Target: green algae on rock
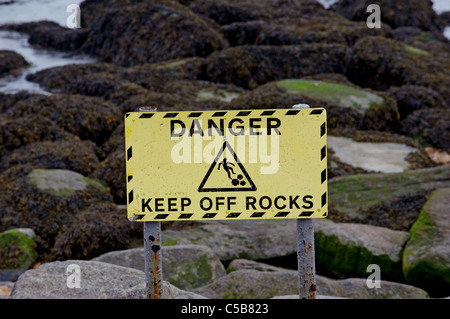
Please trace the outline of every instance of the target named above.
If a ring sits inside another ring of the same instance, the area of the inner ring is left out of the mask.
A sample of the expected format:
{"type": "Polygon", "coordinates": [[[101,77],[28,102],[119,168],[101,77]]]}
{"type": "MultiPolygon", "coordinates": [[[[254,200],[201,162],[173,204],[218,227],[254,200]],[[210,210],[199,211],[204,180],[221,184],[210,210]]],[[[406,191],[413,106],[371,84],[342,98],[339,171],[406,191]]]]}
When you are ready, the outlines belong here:
{"type": "Polygon", "coordinates": [[[450,286],[450,255],[449,251],[450,243],[450,238],[448,212],[450,205],[450,188],[443,188],[432,192],[427,202],[423,208],[417,220],[413,225],[410,232],[410,238],[406,245],[403,257],[403,271],[407,282],[416,286],[421,287],[429,291],[431,295],[442,297],[447,296],[450,286]]]}
{"type": "Polygon", "coordinates": [[[362,224],[344,223],[335,223],[329,220],[314,220],[314,226],[315,234],[316,264],[319,269],[338,276],[353,277],[366,277],[368,264],[376,264],[381,267],[384,280],[391,280],[400,282],[404,281],[402,270],[402,260],[403,248],[409,236],[408,232],[402,231],[397,231],[382,227],[362,224]]]}
{"type": "Polygon", "coordinates": [[[372,105],[383,105],[385,101],[382,97],[375,94],[340,84],[319,81],[299,79],[285,79],[277,82],[277,85],[286,89],[290,93],[300,94],[327,101],[343,107],[352,107],[364,114],[372,105]]]}
{"type": "Polygon", "coordinates": [[[78,173],[69,170],[51,169],[35,169],[28,174],[29,182],[42,191],[48,192],[51,194],[64,197],[73,195],[77,191],[86,189],[87,185],[92,185],[107,192],[107,188],[98,182],[89,179],[78,173]]]}
{"type": "Polygon", "coordinates": [[[18,228],[20,229],[11,229],[0,233],[0,281],[7,281],[16,280],[19,275],[26,270],[31,267],[36,260],[37,255],[35,250],[36,246],[35,239],[35,235],[32,229],[18,228]]]}
{"type": "Polygon", "coordinates": [[[440,166],[436,167],[419,169],[396,173],[362,174],[334,178],[329,181],[329,199],[330,207],[329,218],[336,221],[366,223],[390,228],[396,230],[408,230],[417,218],[424,201],[425,195],[436,189],[450,186],[450,166],[440,166]]]}

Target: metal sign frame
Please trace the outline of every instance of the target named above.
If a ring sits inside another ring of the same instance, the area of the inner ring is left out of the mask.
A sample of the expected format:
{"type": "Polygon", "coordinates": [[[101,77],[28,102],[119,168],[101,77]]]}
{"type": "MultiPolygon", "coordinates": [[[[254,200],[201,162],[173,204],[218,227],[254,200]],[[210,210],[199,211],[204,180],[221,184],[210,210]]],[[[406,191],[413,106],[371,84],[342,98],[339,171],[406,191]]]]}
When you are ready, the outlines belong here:
{"type": "Polygon", "coordinates": [[[321,108],[308,109],[287,109],[231,111],[183,112],[129,112],[125,116],[126,138],[126,160],[128,204],[128,218],[138,221],[214,220],[311,218],[324,218],[327,214],[327,198],[326,111],[321,108]]]}
{"type": "MultiPolygon", "coordinates": [[[[299,284],[299,299],[314,299],[316,288],[314,245],[314,231],[311,216],[313,214],[300,214],[297,217],[297,249],[299,284]]],[[[141,214],[128,214],[130,222],[142,219],[144,226],[145,269],[147,286],[147,297],[150,299],[160,299],[162,295],[162,286],[161,225],[160,221],[146,221],[141,214]]],[[[325,183],[325,190],[321,196],[322,218],[327,216],[327,186],[326,182],[327,178],[326,141],[326,112],[325,115],[325,120],[320,126],[320,138],[324,141],[324,145],[320,147],[320,159],[321,163],[325,163],[325,167],[320,173],[321,186],[325,183]]],[[[219,153],[218,153],[198,188],[198,192],[203,192],[214,191],[204,187],[208,179],[216,165],[225,169],[227,162],[218,162],[219,153]]],[[[307,109],[308,115],[320,115],[324,113],[324,109],[314,109],[310,110],[308,105],[302,104],[292,106],[294,110],[288,110],[287,113],[292,114],[296,114],[300,113],[301,109],[307,109]]],[[[240,164],[235,153],[233,155],[234,159],[241,169],[243,174],[241,181],[245,177],[248,184],[245,189],[255,191],[255,185],[246,171],[240,164]]],[[[151,118],[153,113],[148,113],[157,111],[156,107],[140,107],[139,112],[145,113],[138,118],[151,118]]],[[[126,143],[126,158],[128,163],[132,156],[132,146],[126,143]]],[[[127,183],[133,179],[133,169],[129,170],[127,165],[127,183]]],[[[128,191],[128,204],[133,201],[133,189],[128,191]]],[[[232,185],[238,187],[220,191],[236,191],[237,188],[243,188],[244,183],[241,185],[232,185]]],[[[130,137],[131,133],[130,126],[126,126],[126,140],[130,137]]],[[[222,147],[221,152],[225,152],[228,147],[226,141],[222,147]]],[[[262,112],[269,112],[276,113],[272,110],[262,112]]],[[[242,112],[252,112],[250,111],[239,111],[242,112]]]]}

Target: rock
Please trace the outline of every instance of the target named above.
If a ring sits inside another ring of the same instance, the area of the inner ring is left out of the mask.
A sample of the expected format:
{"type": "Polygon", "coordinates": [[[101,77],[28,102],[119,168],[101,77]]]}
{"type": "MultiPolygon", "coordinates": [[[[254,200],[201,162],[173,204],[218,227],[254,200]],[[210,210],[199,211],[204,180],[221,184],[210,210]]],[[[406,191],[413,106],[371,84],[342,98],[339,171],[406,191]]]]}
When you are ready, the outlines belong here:
{"type": "Polygon", "coordinates": [[[13,106],[17,102],[23,99],[27,99],[38,94],[34,94],[27,91],[22,90],[14,94],[8,94],[0,92],[0,113],[4,112],[13,106]]]}
{"type": "MultiPolygon", "coordinates": [[[[62,262],[58,261],[44,264],[36,269],[28,271],[21,275],[15,285],[10,297],[12,299],[116,299],[145,298],[145,273],[135,269],[94,261],[67,260],[62,262]],[[80,270],[79,285],[77,289],[76,282],[74,278],[77,275],[76,270],[80,270]]],[[[190,292],[183,292],[164,281],[162,298],[202,298],[190,292]]]]}
{"type": "Polygon", "coordinates": [[[165,230],[162,234],[163,245],[167,246],[170,245],[191,244],[204,245],[210,247],[221,260],[230,260],[238,258],[258,259],[269,258],[279,256],[285,256],[296,252],[296,223],[292,220],[280,221],[282,220],[269,220],[247,221],[243,220],[238,223],[226,221],[204,222],[198,222],[196,228],[176,231],[172,230],[165,230]]]}
{"type": "Polygon", "coordinates": [[[129,247],[132,238],[137,238],[142,235],[140,226],[135,223],[131,223],[123,217],[125,212],[117,208],[117,206],[109,202],[105,202],[101,203],[97,202],[92,204],[86,208],[79,211],[70,218],[70,224],[61,225],[60,230],[55,239],[53,250],[54,258],[59,260],[70,259],[90,259],[110,251],[125,249],[129,247]]]}
{"type": "Polygon", "coordinates": [[[437,164],[439,165],[442,164],[447,165],[445,164],[450,164],[450,154],[444,151],[439,150],[432,147],[425,147],[424,149],[427,153],[432,161],[437,164]]]}
{"type": "MultiPolygon", "coordinates": [[[[91,177],[102,182],[105,185],[110,188],[115,203],[122,204],[126,204],[126,179],[125,174],[126,170],[124,150],[123,149],[119,149],[108,155],[108,157],[98,165],[94,172],[92,172],[91,177]]],[[[123,138],[119,141],[123,144],[123,138]]]]}
{"type": "Polygon", "coordinates": [[[316,1],[309,0],[307,1],[288,1],[282,2],[270,0],[265,0],[256,2],[249,0],[239,1],[221,0],[217,1],[213,0],[195,0],[187,2],[187,5],[190,9],[197,13],[208,17],[221,25],[226,25],[235,22],[240,22],[256,20],[262,20],[267,22],[273,19],[297,17],[308,14],[313,13],[318,15],[327,13],[322,6],[316,1]]]}
{"type": "Polygon", "coordinates": [[[145,88],[155,91],[160,91],[167,86],[167,83],[173,81],[187,81],[198,80],[203,77],[203,71],[205,60],[204,58],[194,57],[177,59],[155,63],[147,63],[133,67],[126,68],[118,74],[123,78],[140,85],[145,88]]]}
{"type": "Polygon", "coordinates": [[[73,138],[74,136],[60,128],[56,123],[44,117],[34,114],[30,114],[23,117],[12,119],[5,119],[4,121],[0,121],[0,154],[2,157],[7,155],[13,150],[21,146],[35,142],[46,141],[53,141],[73,138]]]}
{"type": "MultiPolygon", "coordinates": [[[[272,298],[270,299],[299,299],[299,296],[297,295],[285,295],[283,296],[275,296],[272,298]]],[[[327,296],[317,295],[316,293],[315,299],[348,299],[348,298],[333,296],[327,296]]]]}
{"type": "Polygon", "coordinates": [[[80,48],[86,39],[87,35],[87,30],[83,29],[71,29],[63,27],[52,21],[39,21],[37,22],[33,22],[17,24],[11,24],[3,25],[0,29],[21,32],[25,33],[29,35],[28,42],[41,48],[63,51],[74,51],[80,48]]]}
{"type": "Polygon", "coordinates": [[[367,285],[367,279],[363,278],[351,278],[339,280],[335,280],[320,276],[318,276],[317,283],[317,291],[319,295],[334,296],[338,296],[347,298],[364,299],[424,299],[429,298],[428,293],[422,289],[409,285],[384,280],[380,280],[380,288],[369,288],[367,285]]]}
{"type": "Polygon", "coordinates": [[[417,151],[417,149],[407,145],[396,143],[382,143],[356,142],[350,138],[327,135],[327,147],[333,149],[335,155],[342,161],[350,165],[364,169],[368,171],[388,173],[398,172],[402,172],[410,168],[410,164],[406,159],[409,154],[417,151]]]}
{"type": "Polygon", "coordinates": [[[298,275],[296,271],[265,272],[261,272],[257,270],[248,269],[244,270],[237,270],[230,273],[211,284],[191,290],[195,293],[205,297],[215,299],[265,299],[270,298],[276,295],[286,295],[298,293],[298,275]]]}
{"type": "Polygon", "coordinates": [[[391,129],[397,126],[398,118],[398,110],[393,101],[385,97],[360,89],[354,87],[341,84],[314,80],[300,79],[288,79],[286,80],[278,81],[277,85],[284,88],[290,93],[292,93],[323,101],[328,102],[341,108],[346,108],[351,107],[363,115],[363,121],[362,125],[367,129],[382,130],[391,129]]]}
{"type": "Polygon", "coordinates": [[[204,57],[216,50],[224,49],[227,45],[227,40],[207,22],[190,10],[174,1],[157,0],[150,3],[124,3],[117,1],[85,1],[81,8],[82,12],[92,12],[92,19],[88,21],[89,29],[89,34],[82,48],[84,52],[98,55],[106,61],[125,66],[132,66],[140,64],[197,56],[204,57]]]}
{"type": "MultiPolygon", "coordinates": [[[[381,7],[381,20],[394,28],[405,26],[415,26],[424,30],[431,30],[439,32],[440,28],[437,22],[437,13],[433,10],[431,1],[409,0],[402,0],[398,1],[388,0],[382,0],[376,3],[381,7]]],[[[341,14],[348,19],[358,21],[366,21],[370,14],[366,10],[371,1],[340,0],[331,6],[331,10],[332,10],[341,14]]]]}
{"type": "Polygon", "coordinates": [[[184,289],[190,289],[205,285],[217,280],[222,277],[225,276],[226,272],[224,267],[212,249],[206,246],[200,245],[178,245],[174,246],[164,246],[162,252],[163,256],[163,267],[167,280],[177,287],[184,289]]]}
{"type": "Polygon", "coordinates": [[[309,74],[326,73],[343,73],[345,66],[343,62],[348,50],[344,45],[316,43],[298,46],[246,46],[235,47],[219,51],[213,53],[206,58],[206,70],[205,76],[210,80],[214,82],[225,83],[232,83],[247,89],[252,89],[260,85],[271,81],[292,78],[300,78],[309,74]]]}
{"type": "Polygon", "coordinates": [[[9,298],[10,295],[14,286],[14,282],[8,281],[3,281],[1,282],[0,283],[0,299],[5,299],[9,298]]]}
{"type": "Polygon", "coordinates": [[[448,211],[450,204],[449,198],[450,192],[450,188],[444,188],[433,191],[427,202],[423,208],[417,220],[413,225],[410,232],[410,238],[405,247],[403,258],[403,272],[408,283],[421,287],[429,291],[431,295],[438,297],[447,297],[450,286],[450,255],[449,251],[450,243],[450,237],[448,211]]]}
{"type": "Polygon", "coordinates": [[[13,151],[0,160],[0,170],[2,171],[17,165],[26,165],[33,168],[56,169],[62,169],[71,170],[86,175],[92,172],[99,164],[99,160],[97,155],[98,149],[94,143],[90,141],[82,141],[77,136],[69,139],[57,141],[47,141],[32,143],[26,145],[13,151]]]}
{"type": "Polygon", "coordinates": [[[25,166],[15,166],[0,174],[0,182],[6,186],[0,189],[0,196],[1,226],[0,231],[4,231],[6,226],[20,228],[32,228],[36,234],[37,252],[41,261],[55,260],[56,256],[69,258],[74,255],[78,258],[91,258],[111,250],[115,247],[127,248],[130,239],[136,231],[137,225],[128,221],[112,202],[112,198],[106,188],[97,182],[90,180],[75,173],[66,171],[40,170],[34,172],[32,168],[25,166]]]}
{"type": "Polygon", "coordinates": [[[277,81],[277,85],[286,89],[290,93],[309,96],[313,98],[316,98],[327,101],[342,107],[352,107],[363,114],[373,105],[378,105],[380,106],[384,104],[384,100],[382,97],[375,94],[340,84],[312,80],[298,79],[289,79],[285,80],[277,81]]]}
{"type": "MultiPolygon", "coordinates": [[[[400,27],[393,30],[392,35],[394,38],[399,40],[406,44],[409,48],[411,53],[418,55],[427,56],[431,55],[438,56],[443,55],[448,57],[450,53],[448,51],[448,45],[447,41],[445,37],[442,33],[438,33],[429,31],[425,31],[419,28],[415,27],[400,27]]],[[[445,30],[445,27],[441,28],[445,30]]]]}
{"type": "Polygon", "coordinates": [[[316,265],[317,269],[340,276],[351,277],[363,277],[367,276],[367,267],[371,264],[376,264],[380,266],[382,278],[386,280],[396,281],[400,282],[404,281],[402,269],[402,262],[403,248],[409,236],[408,232],[391,230],[387,228],[362,224],[342,223],[334,223],[328,220],[314,220],[315,254],[316,265]]]}
{"type": "Polygon", "coordinates": [[[79,95],[64,95],[63,94],[50,96],[42,95],[36,95],[26,99],[16,102],[13,108],[9,108],[4,114],[8,117],[15,118],[22,117],[32,113],[45,117],[51,120],[66,131],[79,137],[83,140],[89,139],[99,145],[105,142],[109,137],[112,132],[122,119],[123,114],[118,106],[99,98],[79,95]]]}
{"type": "Polygon", "coordinates": [[[88,185],[92,185],[97,188],[106,191],[106,188],[101,184],[95,181],[89,179],[78,173],[69,170],[53,169],[33,169],[27,177],[31,185],[44,192],[47,192],[53,195],[65,197],[73,195],[77,191],[81,191],[86,189],[88,185]]]}
{"type": "MultiPolygon", "coordinates": [[[[225,275],[225,269],[218,258],[209,247],[201,245],[176,245],[174,246],[163,246],[162,250],[163,278],[172,284],[182,289],[188,289],[206,285],[225,275]]],[[[143,248],[136,248],[122,251],[116,251],[108,253],[93,259],[95,261],[106,262],[126,267],[134,268],[145,272],[145,257],[143,248]]]]}
{"type": "MultiPolygon", "coordinates": [[[[399,157],[397,162],[393,162],[388,159],[389,164],[401,165],[405,166],[409,169],[416,169],[420,168],[433,167],[434,165],[429,155],[416,139],[410,137],[390,132],[384,132],[372,130],[359,130],[348,127],[340,128],[328,128],[328,136],[331,137],[330,141],[336,140],[337,137],[339,141],[353,141],[350,143],[355,143],[354,146],[361,145],[372,145],[376,148],[380,148],[391,145],[397,145],[402,149],[399,153],[403,152],[403,156],[399,157]],[[412,150],[406,154],[406,149],[412,150]],[[342,137],[348,139],[340,139],[342,137]]],[[[335,152],[332,148],[328,148],[331,162],[337,162],[340,164],[346,163],[337,156],[338,152],[345,158],[350,156],[345,155],[341,149],[335,152]]],[[[373,172],[373,170],[358,168],[363,173],[373,172]]],[[[382,170],[382,164],[380,164],[380,170],[382,170]]],[[[373,154],[369,156],[377,157],[373,154]]],[[[357,158],[358,154],[353,157],[357,158]]],[[[366,151],[360,151],[363,153],[366,151]]],[[[353,173],[357,174],[358,172],[353,173]]]]}
{"type": "Polygon", "coordinates": [[[106,84],[99,85],[95,75],[100,73],[101,74],[109,75],[108,79],[118,79],[114,76],[119,73],[122,68],[111,64],[98,62],[98,63],[71,64],[49,68],[33,73],[27,75],[26,80],[37,83],[46,90],[53,93],[68,93],[88,95],[94,96],[98,95],[103,96],[111,93],[106,89],[111,89],[106,84]],[[76,92],[76,89],[84,89],[83,92],[76,92]],[[84,83],[84,87],[80,86],[84,83]],[[90,81],[94,82],[91,85],[90,81]]]}
{"type": "Polygon", "coordinates": [[[26,228],[21,228],[17,229],[11,229],[0,233],[0,281],[15,281],[19,276],[22,273],[32,266],[36,259],[37,255],[35,251],[35,234],[32,229],[26,228]]]}
{"type": "Polygon", "coordinates": [[[363,223],[390,228],[396,230],[408,230],[415,221],[425,201],[425,194],[439,188],[450,187],[450,165],[431,168],[427,168],[407,171],[399,173],[386,173],[346,176],[334,178],[328,182],[329,190],[329,218],[336,221],[363,223]]]}
{"type": "Polygon", "coordinates": [[[446,151],[450,151],[450,109],[434,108],[424,109],[417,110],[408,115],[401,123],[401,132],[415,137],[420,140],[430,144],[435,147],[439,148],[446,151]]]}
{"type": "Polygon", "coordinates": [[[5,75],[10,72],[14,70],[20,69],[28,66],[29,65],[27,61],[19,54],[13,51],[7,50],[0,50],[0,77],[5,75]]]}
{"type": "MultiPolygon", "coordinates": [[[[275,296],[296,295],[298,299],[298,273],[296,270],[264,271],[260,271],[253,269],[241,269],[230,273],[213,283],[203,287],[197,288],[192,291],[208,298],[221,299],[263,299],[272,298],[275,296]]],[[[364,299],[413,298],[411,299],[424,298],[428,298],[428,294],[422,289],[403,284],[381,280],[381,288],[368,288],[366,284],[366,279],[356,278],[352,278],[341,280],[336,280],[318,275],[316,275],[316,283],[317,289],[316,293],[319,297],[324,296],[364,299]]]]}
{"type": "MultiPolygon", "coordinates": [[[[365,278],[351,278],[336,280],[316,274],[316,283],[317,287],[316,296],[317,299],[351,298],[364,299],[411,298],[428,298],[428,293],[419,288],[404,284],[384,280],[380,280],[381,288],[368,288],[365,278]]],[[[240,270],[266,272],[277,274],[284,272],[289,274],[293,283],[298,284],[298,271],[286,269],[269,265],[259,262],[248,260],[233,260],[230,264],[228,270],[230,272],[240,270]]],[[[298,285],[294,295],[284,295],[290,299],[298,299],[298,285]]],[[[264,277],[265,273],[260,276],[264,277]]],[[[370,273],[364,274],[369,275],[370,273]]]]}
{"type": "MultiPolygon", "coordinates": [[[[327,128],[356,128],[361,129],[363,126],[363,115],[355,109],[347,107],[341,107],[335,104],[322,100],[298,94],[288,93],[285,88],[279,87],[276,80],[260,86],[250,91],[244,92],[238,97],[234,99],[228,106],[228,108],[235,109],[261,109],[290,108],[296,104],[307,104],[311,107],[324,107],[327,111],[327,128]]],[[[326,74],[331,77],[338,74],[326,74]]]]}
{"type": "Polygon", "coordinates": [[[366,22],[358,22],[350,21],[342,16],[331,11],[326,11],[318,9],[311,14],[293,16],[289,17],[285,15],[279,18],[269,20],[269,21],[263,19],[234,22],[230,24],[222,26],[220,30],[228,40],[231,46],[254,45],[302,45],[314,43],[334,43],[351,46],[361,37],[378,35],[382,35],[388,37],[392,37],[392,29],[387,25],[383,23],[382,28],[376,29],[372,29],[368,28],[366,22]]]}
{"type": "Polygon", "coordinates": [[[400,120],[405,119],[408,115],[417,110],[422,109],[441,108],[445,106],[445,102],[442,98],[438,93],[431,89],[419,86],[406,85],[399,88],[390,88],[389,92],[393,97],[397,103],[398,108],[400,116],[400,120]]]}
{"type": "Polygon", "coordinates": [[[448,45],[441,49],[443,53],[430,54],[421,49],[417,49],[405,43],[380,36],[369,36],[358,39],[349,51],[345,58],[347,69],[343,72],[349,80],[361,87],[369,87],[375,90],[384,91],[393,86],[413,85],[426,87],[431,89],[440,94],[445,101],[446,106],[450,103],[448,88],[448,84],[450,80],[448,69],[450,68],[448,56],[448,45]]]}

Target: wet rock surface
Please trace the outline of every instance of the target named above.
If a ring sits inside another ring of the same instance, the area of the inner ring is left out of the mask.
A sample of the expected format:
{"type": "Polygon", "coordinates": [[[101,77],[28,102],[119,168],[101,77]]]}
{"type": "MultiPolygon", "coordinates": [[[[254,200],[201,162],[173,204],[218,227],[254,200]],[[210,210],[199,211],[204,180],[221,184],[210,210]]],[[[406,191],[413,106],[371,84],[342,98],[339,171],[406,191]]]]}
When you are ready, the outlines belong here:
{"type": "MultiPolygon", "coordinates": [[[[240,1],[224,0],[92,1],[81,2],[82,29],[69,29],[48,21],[3,25],[0,29],[25,33],[33,47],[94,56],[99,62],[58,66],[29,74],[26,79],[36,83],[49,94],[22,92],[11,94],[0,93],[0,221],[0,234],[14,229],[29,228],[35,233],[33,261],[17,268],[20,272],[44,262],[39,268],[23,273],[17,282],[4,285],[9,291],[14,285],[13,298],[145,298],[145,275],[130,264],[114,265],[86,260],[120,250],[142,249],[142,225],[126,220],[126,183],[123,115],[143,105],[153,105],[162,111],[288,108],[300,103],[326,108],[328,129],[329,224],[316,223],[316,248],[319,296],[354,298],[420,298],[448,296],[448,272],[450,268],[445,245],[448,207],[446,193],[450,185],[448,158],[450,150],[450,43],[442,34],[448,14],[436,15],[429,1],[380,1],[382,22],[380,29],[369,29],[366,24],[368,1],[340,0],[326,10],[318,1],[240,1]],[[75,262],[89,273],[83,291],[66,289],[65,268],[75,262]],[[382,269],[382,289],[368,289],[364,281],[368,275],[365,266],[376,262],[382,269]],[[99,283],[98,272],[112,275],[99,283]],[[127,279],[115,283],[119,275],[127,279]]],[[[261,221],[236,223],[216,222],[162,223],[164,249],[174,251],[170,274],[164,284],[166,298],[268,298],[297,294],[295,221],[261,221]],[[216,268],[211,273],[207,266],[212,259],[216,268]],[[225,276],[223,267],[229,264],[229,273],[225,276]]],[[[0,78],[18,77],[29,64],[16,52],[0,50],[0,78]]],[[[8,256],[16,248],[9,245],[8,256]]]]}
{"type": "Polygon", "coordinates": [[[0,50],[0,76],[4,76],[12,71],[28,66],[28,62],[19,54],[13,51],[5,50],[0,50]]]}

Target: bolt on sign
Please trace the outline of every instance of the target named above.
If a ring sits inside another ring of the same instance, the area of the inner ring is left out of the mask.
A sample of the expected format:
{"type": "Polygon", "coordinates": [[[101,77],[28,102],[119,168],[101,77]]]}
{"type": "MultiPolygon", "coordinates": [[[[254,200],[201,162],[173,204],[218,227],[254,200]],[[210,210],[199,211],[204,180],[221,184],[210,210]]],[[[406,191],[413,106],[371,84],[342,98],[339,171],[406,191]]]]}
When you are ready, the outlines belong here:
{"type": "Polygon", "coordinates": [[[289,109],[191,112],[129,112],[125,116],[127,190],[128,198],[127,212],[129,220],[138,221],[211,220],[310,218],[323,218],[327,216],[327,179],[326,110],[321,108],[289,109]]]}

